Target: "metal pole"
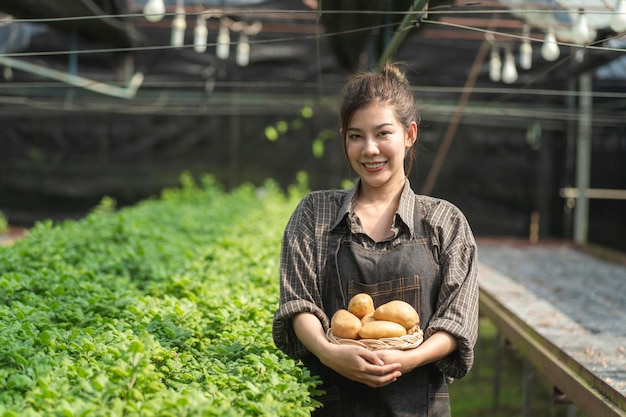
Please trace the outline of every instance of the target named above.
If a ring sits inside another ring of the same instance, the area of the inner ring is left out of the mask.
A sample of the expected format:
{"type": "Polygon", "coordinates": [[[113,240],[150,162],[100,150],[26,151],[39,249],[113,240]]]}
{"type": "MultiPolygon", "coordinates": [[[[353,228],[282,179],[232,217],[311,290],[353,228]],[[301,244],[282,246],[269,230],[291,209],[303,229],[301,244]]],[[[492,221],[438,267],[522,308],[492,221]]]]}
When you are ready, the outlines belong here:
{"type": "Polygon", "coordinates": [[[501,392],[503,359],[502,359],[504,348],[505,340],[502,332],[498,330],[496,334],[496,341],[494,362],[494,390],[493,394],[494,400],[493,405],[495,410],[498,410],[500,403],[500,394],[501,392]]]}
{"type": "Polygon", "coordinates": [[[522,414],[523,417],[531,417],[531,394],[533,383],[534,372],[532,364],[526,359],[524,359],[523,366],[523,379],[522,383],[523,387],[522,414]]]}
{"type": "Polygon", "coordinates": [[[589,187],[590,181],[591,149],[592,121],[592,98],[591,94],[592,86],[592,75],[589,71],[579,75],[579,105],[578,128],[577,146],[576,155],[576,186],[579,192],[579,197],[576,202],[574,217],[574,242],[586,245],[588,236],[588,220],[589,204],[586,191],[589,187]]]}

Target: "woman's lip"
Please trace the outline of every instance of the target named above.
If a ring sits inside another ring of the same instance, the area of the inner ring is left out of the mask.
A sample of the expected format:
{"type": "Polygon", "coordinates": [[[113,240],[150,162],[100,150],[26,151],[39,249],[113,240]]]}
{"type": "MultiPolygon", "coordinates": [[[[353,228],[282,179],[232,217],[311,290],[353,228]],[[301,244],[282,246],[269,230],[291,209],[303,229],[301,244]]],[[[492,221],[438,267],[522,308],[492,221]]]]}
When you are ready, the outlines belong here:
{"type": "Polygon", "coordinates": [[[380,161],[382,162],[363,162],[362,164],[366,169],[371,170],[378,170],[382,168],[387,163],[384,161],[380,161]]]}

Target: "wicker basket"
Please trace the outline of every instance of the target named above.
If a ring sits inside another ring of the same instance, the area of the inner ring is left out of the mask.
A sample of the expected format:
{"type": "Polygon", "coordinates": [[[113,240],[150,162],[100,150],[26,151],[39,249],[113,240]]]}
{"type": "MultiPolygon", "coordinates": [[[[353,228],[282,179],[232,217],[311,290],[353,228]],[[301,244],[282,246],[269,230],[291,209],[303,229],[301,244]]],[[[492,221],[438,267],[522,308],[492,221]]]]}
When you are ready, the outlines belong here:
{"type": "Polygon", "coordinates": [[[374,339],[360,339],[356,340],[352,339],[346,339],[335,336],[329,328],[326,334],[328,340],[336,344],[350,344],[360,346],[370,350],[381,350],[386,349],[409,350],[417,347],[423,342],[423,334],[422,330],[418,328],[414,333],[407,335],[398,337],[374,339]]]}

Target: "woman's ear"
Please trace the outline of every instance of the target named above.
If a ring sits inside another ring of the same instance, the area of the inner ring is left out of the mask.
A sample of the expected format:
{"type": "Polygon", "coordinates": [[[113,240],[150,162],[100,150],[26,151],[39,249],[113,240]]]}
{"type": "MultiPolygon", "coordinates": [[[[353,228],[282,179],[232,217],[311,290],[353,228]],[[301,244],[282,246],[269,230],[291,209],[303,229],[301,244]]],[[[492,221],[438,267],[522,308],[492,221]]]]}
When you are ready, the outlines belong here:
{"type": "Polygon", "coordinates": [[[344,137],[343,132],[344,134],[343,129],[344,128],[340,128],[339,130],[339,134],[342,139],[344,137]]]}
{"type": "Polygon", "coordinates": [[[412,147],[415,143],[417,139],[418,135],[418,131],[419,129],[416,122],[411,122],[407,130],[406,141],[406,147],[408,148],[412,147]]]}

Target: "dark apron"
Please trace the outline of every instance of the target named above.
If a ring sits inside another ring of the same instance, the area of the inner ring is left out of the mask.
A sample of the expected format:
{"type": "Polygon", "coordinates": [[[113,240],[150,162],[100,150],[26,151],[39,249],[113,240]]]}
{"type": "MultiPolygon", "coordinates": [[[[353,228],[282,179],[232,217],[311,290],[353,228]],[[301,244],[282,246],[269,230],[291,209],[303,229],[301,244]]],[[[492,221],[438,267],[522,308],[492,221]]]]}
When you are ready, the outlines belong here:
{"type": "MultiPolygon", "coordinates": [[[[345,309],[350,298],[358,293],[364,292],[371,295],[376,306],[392,300],[402,300],[415,306],[420,316],[420,329],[426,329],[434,311],[441,282],[439,267],[422,227],[416,201],[415,218],[416,239],[381,249],[381,243],[373,247],[365,247],[351,240],[351,234],[345,226],[340,227],[332,244],[327,264],[328,269],[327,279],[323,284],[323,300],[325,313],[330,317],[339,309],[345,309]]],[[[327,393],[317,399],[325,405],[317,410],[311,416],[345,417],[350,416],[367,417],[406,416],[450,417],[450,409],[447,384],[444,375],[432,364],[419,367],[385,387],[372,388],[345,378],[324,365],[313,355],[309,355],[302,360],[312,373],[320,376],[324,382],[320,388],[327,393]]]]}

